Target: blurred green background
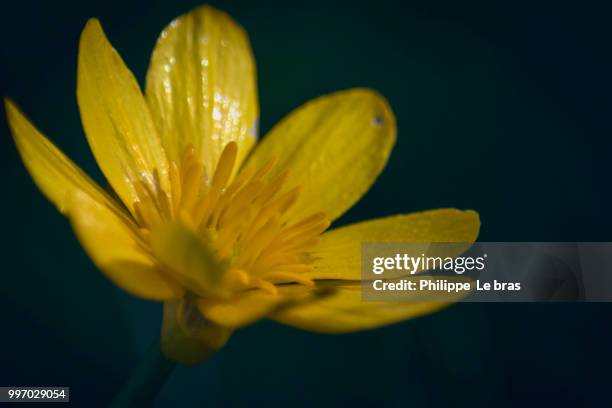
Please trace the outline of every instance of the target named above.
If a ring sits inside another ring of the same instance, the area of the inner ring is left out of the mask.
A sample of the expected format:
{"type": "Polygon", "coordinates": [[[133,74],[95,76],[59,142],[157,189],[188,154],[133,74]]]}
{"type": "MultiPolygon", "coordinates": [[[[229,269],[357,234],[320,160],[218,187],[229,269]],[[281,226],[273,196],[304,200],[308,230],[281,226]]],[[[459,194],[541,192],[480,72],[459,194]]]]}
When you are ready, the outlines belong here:
{"type": "MultiPolygon", "coordinates": [[[[446,206],[476,209],[482,215],[482,241],[611,241],[612,217],[603,210],[612,207],[609,176],[612,97],[612,7],[609,2],[494,1],[419,1],[333,2],[328,0],[305,3],[251,1],[212,2],[235,17],[249,32],[258,66],[262,134],[294,108],[317,95],[355,86],[373,87],[388,97],[398,119],[398,141],[388,166],[374,187],[337,225],[380,216],[446,206]]],[[[203,366],[177,368],[160,394],[157,406],[428,406],[483,407],[596,405],[609,394],[612,331],[608,304],[458,304],[438,314],[371,332],[331,337],[307,333],[264,321],[237,333],[225,348],[203,366]]],[[[72,386],[72,402],[80,406],[100,406],[108,402],[159,330],[161,306],[130,297],[105,280],[82,251],[68,224],[35,188],[19,159],[2,114],[0,121],[0,157],[4,182],[2,201],[2,278],[0,282],[0,385],[45,385],[72,386]]],[[[46,134],[91,175],[102,181],[83,136],[75,98],[76,57],[79,34],[88,16],[99,17],[111,41],[142,83],[156,36],[168,21],[199,3],[191,1],[104,1],[78,2],[21,1],[3,4],[1,34],[0,94],[11,96],[46,134]]]]}

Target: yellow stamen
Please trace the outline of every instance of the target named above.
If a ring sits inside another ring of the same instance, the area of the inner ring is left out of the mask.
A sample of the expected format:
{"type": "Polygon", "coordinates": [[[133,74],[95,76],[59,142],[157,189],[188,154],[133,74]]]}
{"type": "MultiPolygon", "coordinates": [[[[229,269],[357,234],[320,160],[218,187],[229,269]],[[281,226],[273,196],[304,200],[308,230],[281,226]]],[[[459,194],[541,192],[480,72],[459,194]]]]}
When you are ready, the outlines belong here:
{"type": "Polygon", "coordinates": [[[177,211],[180,203],[182,190],[181,185],[180,172],[178,166],[176,162],[171,162],[169,170],[169,175],[172,194],[171,195],[172,201],[172,205],[173,215],[177,211]]]}
{"type": "Polygon", "coordinates": [[[141,235],[146,242],[149,238],[151,229],[159,222],[173,220],[201,234],[214,249],[219,260],[228,266],[224,279],[228,288],[238,291],[255,288],[274,294],[278,292],[276,284],[294,283],[310,286],[315,285],[309,274],[312,270],[310,251],[318,241],[318,236],[330,225],[325,213],[317,213],[292,224],[288,212],[299,198],[302,190],[301,186],[285,186],[290,178],[287,170],[279,171],[274,169],[277,160],[271,160],[261,167],[250,166],[241,171],[235,171],[238,150],[237,143],[229,142],[225,148],[210,179],[193,146],[187,146],[180,162],[171,162],[169,167],[170,195],[166,195],[161,188],[151,187],[142,183],[135,183],[139,199],[134,204],[135,218],[140,227],[141,235]]]}

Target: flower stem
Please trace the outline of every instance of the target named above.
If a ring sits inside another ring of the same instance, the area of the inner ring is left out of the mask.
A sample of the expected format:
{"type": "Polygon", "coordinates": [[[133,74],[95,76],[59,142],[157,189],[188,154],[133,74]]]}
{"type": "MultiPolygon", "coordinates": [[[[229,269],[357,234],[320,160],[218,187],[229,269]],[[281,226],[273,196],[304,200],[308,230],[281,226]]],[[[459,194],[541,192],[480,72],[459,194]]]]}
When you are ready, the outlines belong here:
{"type": "Polygon", "coordinates": [[[174,368],[176,364],[166,359],[162,354],[160,350],[160,343],[158,339],[150,347],[121,389],[109,406],[113,408],[140,406],[149,406],[152,402],[167,380],[174,368]]]}

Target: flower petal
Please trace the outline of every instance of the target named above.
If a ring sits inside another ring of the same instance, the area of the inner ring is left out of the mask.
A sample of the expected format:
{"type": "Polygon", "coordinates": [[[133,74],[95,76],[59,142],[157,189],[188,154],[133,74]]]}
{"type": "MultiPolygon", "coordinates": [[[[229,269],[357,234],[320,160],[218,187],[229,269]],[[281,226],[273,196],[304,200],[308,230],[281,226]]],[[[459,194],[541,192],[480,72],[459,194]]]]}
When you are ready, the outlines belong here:
{"type": "Polygon", "coordinates": [[[151,247],[156,258],[169,269],[174,277],[192,292],[204,297],[210,296],[223,297],[227,296],[227,291],[223,284],[223,278],[226,267],[217,260],[214,253],[200,236],[191,230],[179,224],[167,223],[154,228],[151,234],[151,247]]]}
{"type": "Polygon", "coordinates": [[[16,105],[11,100],[5,99],[5,106],[8,122],[19,153],[25,165],[36,184],[45,195],[58,209],[61,213],[66,214],[69,199],[72,192],[80,190],[86,193],[94,200],[111,208],[116,212],[123,212],[111,197],[82,171],[79,167],[68,158],[50,141],[34,127],[16,105]]]}
{"type": "Polygon", "coordinates": [[[83,247],[96,265],[114,283],[133,295],[147,299],[160,300],[166,300],[180,298],[184,293],[184,289],[173,280],[162,272],[155,264],[153,260],[145,251],[135,232],[134,227],[118,216],[107,207],[93,200],[85,193],[78,191],[71,195],[68,211],[68,215],[77,236],[83,247]]]}
{"type": "MultiPolygon", "coordinates": [[[[332,334],[339,333],[345,333],[371,329],[432,313],[450,304],[452,302],[366,302],[361,300],[361,288],[359,284],[353,285],[337,286],[334,292],[328,296],[318,298],[311,302],[305,302],[282,310],[271,316],[273,320],[301,329],[315,332],[332,334]]],[[[459,298],[463,295],[449,295],[448,300],[455,297],[459,298]]]]}
{"type": "Polygon", "coordinates": [[[206,360],[224,345],[233,333],[232,329],[220,326],[203,318],[198,311],[194,301],[191,297],[187,296],[181,299],[164,303],[163,321],[161,335],[161,350],[166,357],[173,361],[185,364],[195,364],[206,360]]]}
{"type": "Polygon", "coordinates": [[[332,220],[338,217],[354,204],[371,186],[384,167],[395,141],[396,132],[394,116],[386,100],[374,91],[366,89],[353,89],[320,97],[298,108],[272,129],[255,150],[248,163],[261,166],[273,158],[278,160],[275,170],[280,172],[287,168],[291,170],[287,185],[301,184],[305,189],[292,211],[292,215],[298,219],[323,210],[332,220]]]}
{"type": "MultiPolygon", "coordinates": [[[[480,224],[478,213],[470,210],[462,211],[455,209],[439,209],[404,215],[400,215],[363,222],[332,230],[322,235],[321,241],[313,251],[314,263],[314,270],[309,277],[313,279],[328,279],[361,280],[361,242],[411,242],[416,243],[447,242],[470,243],[475,241],[478,235],[480,224]]],[[[447,254],[453,256],[459,254],[447,254]]]]}
{"type": "Polygon", "coordinates": [[[89,19],[81,35],[78,62],[77,95],[82,121],[90,146],[97,161],[107,179],[127,207],[131,210],[134,202],[138,200],[136,184],[142,182],[152,192],[169,192],[168,163],[144,97],[136,80],[114,48],[110,45],[97,19],[89,19]]]}
{"type": "Polygon", "coordinates": [[[282,286],[277,286],[278,294],[272,294],[259,289],[255,290],[249,290],[238,294],[227,300],[222,300],[200,299],[198,302],[198,308],[204,317],[219,325],[227,327],[238,328],[252,323],[262,318],[278,309],[313,296],[313,288],[300,285],[284,285],[282,286]]]}
{"type": "Polygon", "coordinates": [[[255,143],[257,128],[258,108],[255,64],[247,34],[230,16],[209,6],[201,6],[174,20],[162,31],[152,55],[146,83],[146,96],[161,134],[164,146],[172,159],[179,160],[186,146],[193,144],[206,168],[207,174],[211,176],[223,149],[228,142],[235,141],[239,144],[238,165],[255,143]]]}

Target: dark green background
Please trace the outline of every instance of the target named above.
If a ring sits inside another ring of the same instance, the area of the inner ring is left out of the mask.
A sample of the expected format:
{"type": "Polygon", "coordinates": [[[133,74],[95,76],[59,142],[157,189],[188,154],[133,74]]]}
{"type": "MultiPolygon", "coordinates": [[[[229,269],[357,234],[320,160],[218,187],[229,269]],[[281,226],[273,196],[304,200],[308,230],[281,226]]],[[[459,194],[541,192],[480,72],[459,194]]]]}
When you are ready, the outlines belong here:
{"type": "MultiPolygon", "coordinates": [[[[371,191],[340,220],[340,224],[392,214],[446,206],[477,209],[482,219],[481,241],[605,241],[611,239],[610,151],[612,99],[612,10],[602,2],[564,2],[416,1],[334,2],[327,0],[297,4],[254,1],[216,3],[235,17],[249,32],[258,64],[262,134],[294,108],[317,95],[354,86],[370,86],[387,96],[398,118],[398,141],[387,168],[371,191]]],[[[593,405],[609,394],[612,334],[608,304],[460,304],[435,315],[370,332],[330,337],[307,333],[264,321],[237,333],[225,348],[203,366],[177,368],[159,397],[158,406],[335,406],[574,406],[593,405]]],[[[105,280],[84,254],[66,222],[35,188],[19,159],[2,116],[0,126],[2,178],[2,268],[0,284],[0,385],[71,385],[73,402],[83,407],[107,403],[159,330],[160,306],[129,297],[105,280]]],[[[75,73],[78,38],[87,17],[99,17],[110,39],[142,82],[151,49],[162,26],[197,3],[189,1],[104,1],[73,2],[16,1],[2,6],[0,93],[13,97],[41,129],[90,174],[101,180],[82,133],[75,97],[75,73]]]]}

